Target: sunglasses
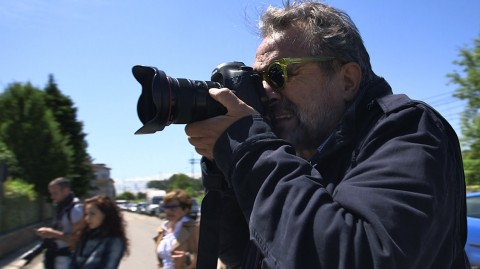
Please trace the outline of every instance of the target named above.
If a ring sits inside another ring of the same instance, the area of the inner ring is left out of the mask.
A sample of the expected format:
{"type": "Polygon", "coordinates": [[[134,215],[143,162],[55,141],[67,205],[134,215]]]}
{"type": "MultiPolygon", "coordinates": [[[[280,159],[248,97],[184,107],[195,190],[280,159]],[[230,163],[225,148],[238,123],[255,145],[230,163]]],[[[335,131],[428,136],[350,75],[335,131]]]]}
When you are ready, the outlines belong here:
{"type": "Polygon", "coordinates": [[[334,57],[320,56],[316,56],[312,57],[290,58],[283,58],[279,60],[273,62],[267,67],[268,68],[260,73],[265,81],[276,91],[280,91],[288,81],[288,74],[287,69],[288,65],[294,64],[298,64],[310,62],[321,62],[335,59],[334,57]]]}
{"type": "Polygon", "coordinates": [[[179,207],[181,206],[177,204],[175,205],[162,205],[162,209],[165,210],[174,210],[179,207]]]}

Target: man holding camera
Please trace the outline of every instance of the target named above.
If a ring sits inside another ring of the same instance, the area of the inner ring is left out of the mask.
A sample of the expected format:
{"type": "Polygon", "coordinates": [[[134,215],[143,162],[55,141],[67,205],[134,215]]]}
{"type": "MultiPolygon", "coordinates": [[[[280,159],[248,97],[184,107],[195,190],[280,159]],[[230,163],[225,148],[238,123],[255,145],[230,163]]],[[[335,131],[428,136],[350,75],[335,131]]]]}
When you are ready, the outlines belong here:
{"type": "MultiPolygon", "coordinates": [[[[458,138],[447,121],[427,105],[403,95],[394,95],[388,83],[372,71],[369,57],[357,28],[346,13],[324,4],[312,2],[304,2],[277,8],[270,7],[261,18],[260,29],[264,39],[257,50],[253,68],[263,77],[263,85],[269,100],[268,113],[261,115],[227,89],[210,89],[210,95],[229,110],[226,114],[188,124],[186,130],[189,141],[203,157],[202,164],[205,185],[208,191],[202,210],[202,220],[218,228],[218,257],[231,268],[470,268],[464,252],[466,229],[465,181],[458,138]],[[203,214],[208,210],[216,211],[220,224],[215,224],[215,219],[203,214]],[[223,202],[215,205],[209,202],[209,194],[223,202]]],[[[198,268],[204,268],[201,241],[198,268]]]]}
{"type": "Polygon", "coordinates": [[[37,230],[36,234],[42,238],[47,249],[46,250],[44,258],[44,264],[46,269],[58,269],[69,268],[70,264],[70,257],[71,253],[69,247],[69,242],[74,225],[83,218],[83,206],[71,191],[70,182],[67,178],[61,177],[55,179],[50,182],[48,188],[51,198],[56,205],[56,211],[52,227],[42,227],[37,230]]]}

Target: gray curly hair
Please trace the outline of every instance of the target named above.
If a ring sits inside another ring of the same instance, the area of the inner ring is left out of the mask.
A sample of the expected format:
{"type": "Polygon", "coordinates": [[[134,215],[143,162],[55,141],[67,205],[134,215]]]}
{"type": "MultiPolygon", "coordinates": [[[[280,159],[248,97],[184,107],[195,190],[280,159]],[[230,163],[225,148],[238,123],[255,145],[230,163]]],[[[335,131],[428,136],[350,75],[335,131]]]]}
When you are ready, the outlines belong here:
{"type": "MultiPolygon", "coordinates": [[[[343,11],[336,9],[325,4],[313,1],[296,1],[292,3],[286,1],[283,8],[269,6],[260,18],[259,29],[263,38],[273,35],[275,33],[282,33],[289,29],[294,28],[298,29],[298,35],[294,38],[297,43],[312,54],[312,56],[332,56],[341,63],[354,62],[360,65],[362,73],[362,85],[369,82],[376,76],[371,67],[369,55],[363,43],[360,33],[348,14],[343,11]]],[[[328,61],[320,64],[329,75],[335,72],[335,62],[328,61]]]]}

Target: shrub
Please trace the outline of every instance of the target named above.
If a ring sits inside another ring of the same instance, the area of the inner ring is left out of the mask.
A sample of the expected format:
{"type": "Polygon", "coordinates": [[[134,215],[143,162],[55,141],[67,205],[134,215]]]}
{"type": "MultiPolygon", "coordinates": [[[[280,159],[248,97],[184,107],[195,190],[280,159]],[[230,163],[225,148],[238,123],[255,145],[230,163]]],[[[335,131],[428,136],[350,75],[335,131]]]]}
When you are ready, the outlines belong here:
{"type": "Polygon", "coordinates": [[[4,194],[0,219],[1,219],[0,233],[6,232],[37,222],[39,219],[40,212],[39,207],[39,203],[37,203],[37,196],[33,184],[29,184],[19,179],[8,179],[4,185],[4,194]]]}

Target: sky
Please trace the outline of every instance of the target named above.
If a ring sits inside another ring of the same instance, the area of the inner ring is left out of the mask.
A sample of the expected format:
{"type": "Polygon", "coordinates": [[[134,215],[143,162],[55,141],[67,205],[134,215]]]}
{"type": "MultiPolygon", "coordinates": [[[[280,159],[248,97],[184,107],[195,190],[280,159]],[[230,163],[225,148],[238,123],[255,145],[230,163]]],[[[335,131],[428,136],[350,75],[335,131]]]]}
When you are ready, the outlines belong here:
{"type": "MultiPolygon", "coordinates": [[[[0,93],[14,82],[30,83],[41,89],[47,84],[49,74],[53,75],[60,91],[72,99],[77,109],[77,119],[83,123],[89,152],[95,163],[102,163],[111,168],[111,177],[116,181],[117,191],[144,189],[146,181],[165,179],[175,173],[183,173],[197,177],[200,171],[199,164],[191,164],[191,158],[196,163],[200,157],[188,142],[183,124],[172,124],[160,132],[148,135],[133,135],[142,125],[137,116],[136,107],[141,88],[130,71],[134,65],[155,66],[171,77],[199,80],[210,80],[211,71],[219,64],[237,60],[252,66],[256,49],[261,40],[256,29],[260,12],[270,5],[277,6],[282,4],[281,0],[254,1],[250,0],[173,1],[131,0],[118,1],[114,0],[28,0],[14,1],[0,0],[0,93]]],[[[348,13],[359,29],[370,55],[373,70],[390,83],[395,93],[405,93],[412,98],[425,101],[442,113],[461,137],[459,119],[465,103],[451,96],[457,86],[450,83],[446,75],[455,71],[462,72],[461,68],[452,62],[458,58],[460,48],[472,48],[474,39],[480,37],[480,0],[423,0],[366,1],[350,0],[332,0],[325,2],[348,13]]]]}

